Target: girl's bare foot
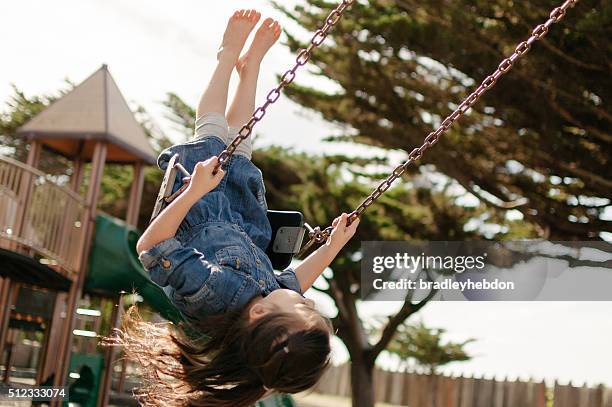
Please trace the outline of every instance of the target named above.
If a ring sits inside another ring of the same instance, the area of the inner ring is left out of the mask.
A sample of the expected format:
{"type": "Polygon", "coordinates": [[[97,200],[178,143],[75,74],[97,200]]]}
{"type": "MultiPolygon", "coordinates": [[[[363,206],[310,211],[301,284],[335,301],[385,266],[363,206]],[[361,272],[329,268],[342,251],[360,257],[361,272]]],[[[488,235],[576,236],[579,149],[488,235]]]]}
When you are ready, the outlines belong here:
{"type": "Polygon", "coordinates": [[[225,58],[230,58],[233,60],[237,60],[248,36],[260,18],[260,13],[252,9],[250,10],[239,10],[235,12],[229,20],[217,57],[218,59],[225,58]]]}
{"type": "Polygon", "coordinates": [[[271,18],[266,18],[262,23],[258,29],[249,50],[239,59],[235,67],[240,75],[249,66],[258,67],[266,53],[270,48],[278,39],[281,33],[281,28],[279,23],[271,18]]]}

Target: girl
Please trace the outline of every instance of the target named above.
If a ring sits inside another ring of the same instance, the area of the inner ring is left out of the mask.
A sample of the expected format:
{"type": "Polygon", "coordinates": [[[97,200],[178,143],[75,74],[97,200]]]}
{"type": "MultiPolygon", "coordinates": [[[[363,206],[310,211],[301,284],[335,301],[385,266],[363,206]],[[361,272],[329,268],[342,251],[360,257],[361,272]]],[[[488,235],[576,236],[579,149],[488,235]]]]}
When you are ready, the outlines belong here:
{"type": "Polygon", "coordinates": [[[240,58],[242,47],[261,15],[254,10],[239,10],[230,19],[217,57],[218,64],[197,108],[196,133],[194,140],[170,147],[159,156],[159,166],[164,168],[172,156],[178,153],[182,164],[192,175],[188,188],[154,219],[138,242],[137,247],[141,262],[154,281],[161,286],[189,323],[204,335],[200,338],[189,337],[177,326],[171,330],[143,322],[132,309],[126,314],[120,339],[128,357],[136,358],[143,366],[145,386],[137,395],[144,405],[250,406],[266,394],[273,392],[295,393],[308,389],[316,383],[329,363],[331,323],[314,308],[314,302],[302,295],[330,263],[355,232],[359,220],[347,227],[347,213],[333,221],[334,230],[327,242],[296,267],[275,275],[265,251],[271,238],[261,171],[251,162],[250,139],[240,145],[226,169],[213,174],[218,155],[233,138],[242,124],[248,121],[254,109],[257,79],[261,60],[280,35],[279,23],[268,18],[260,26],[248,51],[240,58]],[[233,102],[225,114],[230,76],[236,67],[240,80],[233,102]]]}

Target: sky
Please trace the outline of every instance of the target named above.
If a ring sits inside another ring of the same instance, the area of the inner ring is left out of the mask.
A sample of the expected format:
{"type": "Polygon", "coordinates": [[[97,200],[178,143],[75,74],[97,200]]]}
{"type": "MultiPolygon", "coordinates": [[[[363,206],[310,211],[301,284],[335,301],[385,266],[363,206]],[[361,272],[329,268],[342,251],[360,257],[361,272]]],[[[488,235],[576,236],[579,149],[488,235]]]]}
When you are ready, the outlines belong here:
{"type": "MultiPolygon", "coordinates": [[[[65,78],[77,84],[105,63],[132,107],[142,105],[152,114],[157,124],[171,135],[175,135],[161,104],[167,92],[175,92],[193,107],[214,67],[216,51],[228,17],[237,8],[257,8],[265,16],[277,17],[293,34],[298,29],[262,0],[212,2],[191,0],[164,1],[122,0],[3,0],[0,12],[0,36],[3,56],[0,62],[0,110],[12,92],[11,83],[30,95],[55,92],[63,87],[65,78]]],[[[478,339],[466,349],[475,356],[472,361],[449,365],[447,373],[544,379],[566,382],[612,385],[612,302],[517,302],[513,303],[485,302],[435,302],[427,305],[413,320],[423,320],[427,326],[446,328],[450,340],[478,339]]],[[[322,143],[321,138],[343,130],[324,122],[316,113],[306,111],[282,96],[255,130],[258,135],[255,146],[278,144],[313,153],[347,152],[347,145],[322,143]]],[[[276,76],[292,65],[293,57],[285,47],[277,45],[270,51],[262,66],[258,101],[262,101],[268,89],[276,85],[276,76]]],[[[359,305],[364,319],[387,314],[400,305],[396,303],[368,303],[359,305]]],[[[333,90],[334,83],[300,72],[298,82],[329,90],[333,90]]],[[[336,342],[334,360],[340,362],[346,359],[346,351],[336,342]]],[[[350,147],[348,151],[356,155],[381,153],[367,148],[350,147]]],[[[318,298],[323,310],[331,307],[325,298],[318,298]]],[[[381,365],[392,366],[393,360],[382,358],[381,365]]],[[[285,0],[282,4],[291,5],[294,1],[285,0]]]]}
{"type": "MultiPolygon", "coordinates": [[[[26,0],[3,2],[0,18],[3,47],[6,56],[0,65],[0,103],[12,93],[10,85],[14,84],[29,94],[54,92],[65,86],[65,78],[78,83],[106,63],[124,95],[133,106],[142,105],[155,117],[158,125],[172,135],[172,127],[165,118],[165,110],[161,104],[168,92],[176,93],[194,107],[214,68],[217,50],[228,18],[233,10],[241,7],[256,8],[264,12],[264,16],[281,17],[267,2],[259,0],[214,2],[214,7],[207,7],[208,1],[180,1],[172,2],[131,0],[127,1],[63,0],[51,2],[26,0]]],[[[306,112],[283,96],[273,108],[269,109],[265,120],[256,127],[259,145],[274,143],[310,151],[321,151],[319,140],[337,130],[321,121],[316,114],[306,112]]],[[[263,63],[259,82],[258,103],[263,101],[268,90],[276,85],[276,76],[292,65],[294,57],[285,47],[278,45],[271,49],[263,63]]],[[[234,76],[230,93],[234,88],[238,77],[234,76]]]]}

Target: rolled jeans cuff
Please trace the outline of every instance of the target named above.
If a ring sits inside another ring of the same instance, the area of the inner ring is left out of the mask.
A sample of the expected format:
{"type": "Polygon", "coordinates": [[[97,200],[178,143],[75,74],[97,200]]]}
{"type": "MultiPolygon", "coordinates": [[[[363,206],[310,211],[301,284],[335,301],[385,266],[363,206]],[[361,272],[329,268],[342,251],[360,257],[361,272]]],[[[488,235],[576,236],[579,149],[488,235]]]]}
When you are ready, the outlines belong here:
{"type": "Polygon", "coordinates": [[[195,139],[199,139],[210,135],[216,136],[222,140],[227,145],[229,140],[228,129],[228,124],[226,118],[222,114],[215,112],[207,112],[195,120],[195,139]]]}
{"type": "MultiPolygon", "coordinates": [[[[195,126],[195,140],[209,136],[215,136],[221,139],[226,146],[232,142],[241,128],[229,127],[225,116],[216,112],[207,112],[196,119],[195,126]]],[[[241,155],[250,160],[252,156],[252,147],[251,136],[242,142],[236,149],[235,154],[241,155]]]]}

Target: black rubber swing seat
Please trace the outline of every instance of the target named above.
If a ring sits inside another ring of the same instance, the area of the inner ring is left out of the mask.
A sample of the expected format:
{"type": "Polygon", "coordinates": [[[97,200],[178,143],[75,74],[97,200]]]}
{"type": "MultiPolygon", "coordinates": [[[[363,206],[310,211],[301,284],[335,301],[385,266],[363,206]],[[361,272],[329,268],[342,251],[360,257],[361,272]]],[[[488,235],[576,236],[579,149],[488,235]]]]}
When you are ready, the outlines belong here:
{"type": "Polygon", "coordinates": [[[267,214],[272,230],[272,237],[266,252],[275,270],[283,270],[289,266],[293,258],[300,250],[305,233],[304,221],[302,213],[295,211],[280,211],[268,210],[267,214]]]}

